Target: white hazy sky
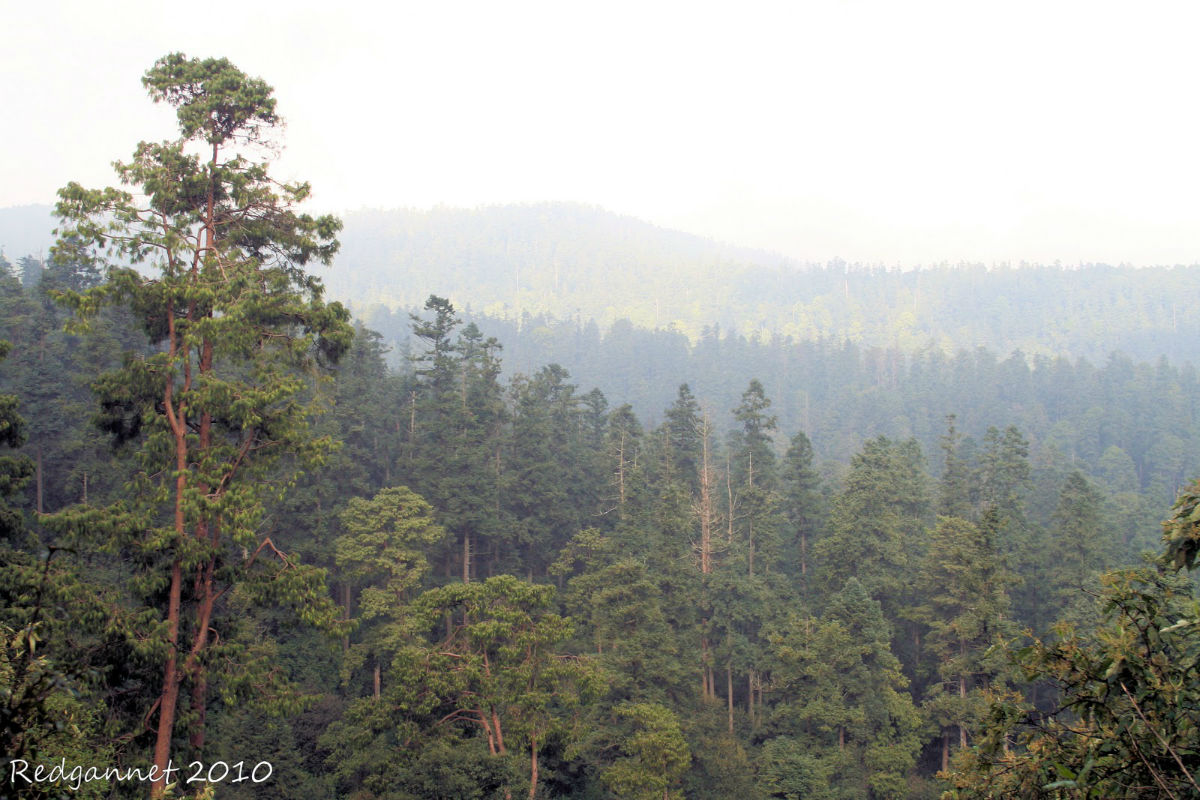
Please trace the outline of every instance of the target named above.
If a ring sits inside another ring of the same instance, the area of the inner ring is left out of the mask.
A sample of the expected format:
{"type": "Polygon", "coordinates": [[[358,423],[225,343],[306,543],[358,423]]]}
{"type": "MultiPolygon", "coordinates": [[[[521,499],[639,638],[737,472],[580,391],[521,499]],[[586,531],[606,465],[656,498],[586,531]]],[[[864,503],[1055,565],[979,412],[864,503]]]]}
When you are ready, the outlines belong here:
{"type": "Polygon", "coordinates": [[[137,141],[173,136],[171,111],[149,103],[139,77],[160,55],[177,50],[192,56],[223,56],[274,86],[288,126],[277,175],[312,181],[319,205],[334,210],[568,200],[592,204],[727,241],[775,250],[804,261],[846,260],[909,266],[945,261],[1200,264],[1200,110],[1196,42],[1200,9],[1194,2],[930,2],[794,0],[790,3],[613,1],[361,2],[39,2],[5,2],[5,42],[0,51],[0,206],[53,202],[55,190],[72,179],[94,187],[113,183],[109,162],[130,156],[137,141]]]}

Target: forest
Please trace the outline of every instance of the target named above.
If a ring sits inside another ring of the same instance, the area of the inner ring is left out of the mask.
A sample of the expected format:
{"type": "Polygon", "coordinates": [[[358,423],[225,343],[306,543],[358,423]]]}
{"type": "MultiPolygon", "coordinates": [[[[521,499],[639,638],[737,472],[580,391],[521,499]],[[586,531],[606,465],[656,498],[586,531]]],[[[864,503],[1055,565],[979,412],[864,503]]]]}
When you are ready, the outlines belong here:
{"type": "MultiPolygon", "coordinates": [[[[261,147],[279,121],[271,87],[222,59],[161,58],[142,79],[151,98],[177,110],[178,139],[143,143],[116,169],[122,188],[63,187],[53,251],[0,262],[0,712],[4,797],[503,799],[1182,798],[1200,796],[1200,612],[1192,578],[1200,545],[1199,386],[1188,355],[1020,349],[1017,340],[836,338],[807,324],[813,308],[793,309],[795,326],[755,336],[716,317],[698,331],[548,308],[508,316],[431,292],[409,310],[363,307],[357,320],[319,276],[339,270],[342,221],[302,211],[310,186],[273,181],[261,147]]],[[[863,293],[885,298],[900,276],[870,269],[853,276],[863,293]]],[[[851,283],[833,268],[793,276],[816,287],[851,283]]],[[[927,276],[927,294],[958,279],[950,268],[927,276]]],[[[1124,317],[1163,317],[1157,299],[1124,317]]],[[[1163,269],[1145,280],[1149,298],[1173,272],[1163,269]]],[[[1067,331],[1098,320],[1077,315],[1057,323],[1067,331]]],[[[1170,324],[1188,338],[1182,301],[1170,324]]]]}

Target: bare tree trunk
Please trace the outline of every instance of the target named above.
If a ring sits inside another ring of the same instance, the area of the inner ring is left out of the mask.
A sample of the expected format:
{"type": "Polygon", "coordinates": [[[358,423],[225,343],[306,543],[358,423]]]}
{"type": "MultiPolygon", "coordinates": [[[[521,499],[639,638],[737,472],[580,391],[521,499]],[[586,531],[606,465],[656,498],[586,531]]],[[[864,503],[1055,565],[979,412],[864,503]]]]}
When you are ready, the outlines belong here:
{"type": "Polygon", "coordinates": [[[706,414],[701,423],[702,459],[700,475],[700,500],[698,510],[701,530],[700,565],[702,574],[710,574],[712,570],[712,530],[715,516],[713,506],[712,489],[713,477],[709,444],[710,424],[706,414]]]}
{"type": "Polygon", "coordinates": [[[465,584],[470,583],[471,561],[471,543],[469,531],[465,531],[463,535],[462,560],[462,582],[465,584]]]}
{"type": "Polygon", "coordinates": [[[626,496],[625,475],[625,466],[626,432],[622,429],[620,436],[618,447],[617,469],[619,512],[619,516],[623,518],[625,513],[626,496]]]}
{"type": "Polygon", "coordinates": [[[530,800],[535,800],[537,792],[537,788],[539,775],[539,768],[537,742],[536,735],[531,738],[530,752],[531,754],[531,782],[529,796],[530,800]]]}
{"type": "MultiPolygon", "coordinates": [[[[959,691],[960,699],[964,701],[964,706],[967,695],[966,674],[960,672],[959,681],[959,691]]],[[[960,748],[967,748],[967,734],[964,726],[960,723],[959,728],[960,748]]],[[[965,640],[960,640],[960,654],[964,670],[966,663],[966,644],[965,640]]]]}
{"type": "Polygon", "coordinates": [[[727,454],[726,474],[727,496],[727,546],[732,547],[734,535],[735,501],[731,480],[731,470],[727,454]]]}
{"type": "MultiPolygon", "coordinates": [[[[700,553],[700,569],[702,575],[709,575],[712,571],[712,532],[715,516],[713,505],[712,489],[713,479],[709,442],[711,425],[706,411],[700,423],[700,435],[702,447],[702,459],[700,473],[700,497],[697,509],[701,530],[700,553]]],[[[703,633],[701,643],[702,695],[703,699],[716,699],[715,682],[711,662],[711,650],[707,635],[703,633]]],[[[703,629],[707,629],[708,619],[703,619],[703,629]]]]}

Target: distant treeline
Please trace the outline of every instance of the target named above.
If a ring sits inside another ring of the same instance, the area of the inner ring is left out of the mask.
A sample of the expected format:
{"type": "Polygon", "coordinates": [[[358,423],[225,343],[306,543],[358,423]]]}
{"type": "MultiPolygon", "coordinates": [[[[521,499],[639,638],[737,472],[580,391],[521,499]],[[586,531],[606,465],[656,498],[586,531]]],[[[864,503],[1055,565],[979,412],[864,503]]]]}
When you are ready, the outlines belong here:
{"type": "MultiPolygon", "coordinates": [[[[530,374],[546,363],[562,364],[580,386],[603,386],[612,403],[630,403],[640,415],[655,421],[673,399],[676,386],[684,382],[718,414],[736,406],[748,380],[759,378],[774,402],[773,409],[783,430],[805,430],[811,437],[818,456],[845,464],[869,436],[915,437],[927,452],[934,452],[947,415],[956,413],[960,430],[970,437],[980,438],[989,426],[1016,426],[1029,436],[1035,449],[1081,467],[1113,491],[1147,491],[1158,505],[1169,502],[1186,480],[1200,470],[1200,430],[1197,426],[1200,382],[1192,364],[1176,366],[1163,357],[1150,364],[1116,353],[1098,362],[1015,352],[1002,358],[988,348],[963,349],[950,356],[933,347],[912,352],[831,340],[797,341],[780,336],[758,341],[712,328],[694,346],[679,332],[645,330],[621,320],[602,334],[597,324],[526,316],[522,325],[487,317],[472,318],[483,332],[503,342],[505,372],[530,374]]],[[[393,355],[402,362],[409,347],[410,315],[377,310],[368,323],[395,344],[393,355]]]]}
{"type": "MultiPolygon", "coordinates": [[[[1115,350],[1138,360],[1200,361],[1200,270],[1182,266],[1143,268],[1108,266],[942,264],[906,271],[859,263],[798,264],[778,255],[727,245],[580,204],[549,203],[464,209],[361,211],[346,215],[341,249],[330,271],[320,271],[332,298],[348,302],[360,317],[371,320],[379,309],[419,308],[431,293],[449,298],[459,309],[515,322],[548,314],[608,326],[627,318],[635,327],[678,331],[695,343],[711,328],[760,340],[782,335],[798,341],[826,339],[913,352],[934,347],[947,354],[984,346],[1003,358],[1017,349],[1029,355],[1083,357],[1100,364],[1115,350]]],[[[0,248],[12,260],[26,253],[49,252],[49,209],[34,206],[0,210],[0,248]]]]}

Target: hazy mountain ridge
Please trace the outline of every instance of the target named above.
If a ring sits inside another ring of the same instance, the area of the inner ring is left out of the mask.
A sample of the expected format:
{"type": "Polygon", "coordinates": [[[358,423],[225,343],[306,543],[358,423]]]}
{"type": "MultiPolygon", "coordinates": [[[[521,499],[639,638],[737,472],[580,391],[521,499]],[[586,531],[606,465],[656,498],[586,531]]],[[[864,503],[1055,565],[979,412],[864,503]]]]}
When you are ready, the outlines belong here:
{"type": "MultiPolygon", "coordinates": [[[[776,254],[724,244],[583,204],[547,203],[462,209],[362,210],[346,214],[341,250],[332,269],[318,270],[333,297],[347,302],[367,320],[382,306],[392,310],[419,308],[430,293],[448,297],[460,308],[519,323],[526,315],[595,321],[604,329],[625,318],[638,327],[679,330],[694,343],[713,327],[751,337],[779,335],[799,341],[834,339],[913,352],[933,347],[946,353],[986,346],[1002,357],[1019,350],[1028,355],[1084,357],[1100,363],[1115,351],[1143,360],[1200,361],[1200,270],[1192,267],[1035,266],[942,265],[907,271],[852,264],[801,265],[776,254]]],[[[11,262],[27,252],[48,252],[52,222],[48,205],[0,210],[0,244],[11,262]],[[36,235],[39,223],[46,226],[44,238],[36,235]]]]}
{"type": "Polygon", "coordinates": [[[785,264],[783,256],[723,244],[589,206],[561,203],[464,209],[436,208],[429,211],[362,211],[348,214],[336,271],[326,279],[332,295],[347,298],[357,306],[379,302],[392,307],[418,307],[431,292],[494,316],[518,318],[525,313],[585,317],[606,325],[622,317],[651,328],[680,320],[703,319],[722,322],[731,314],[728,295],[707,296],[700,290],[752,268],[785,264]]]}
{"type": "Polygon", "coordinates": [[[948,354],[963,348],[988,347],[1003,357],[1013,352],[1103,360],[1116,351],[1141,359],[1200,360],[1200,270],[1185,267],[1043,266],[942,265],[907,271],[839,262],[802,265],[778,255],[726,245],[590,207],[567,203],[426,211],[360,212],[347,215],[341,255],[326,280],[333,296],[348,299],[361,314],[369,315],[371,307],[416,308],[433,292],[450,298],[458,307],[519,322],[525,315],[594,320],[604,329],[622,318],[646,328],[675,328],[696,342],[710,326],[750,336],[783,335],[797,340],[836,339],[913,351],[933,346],[948,354]]]}

